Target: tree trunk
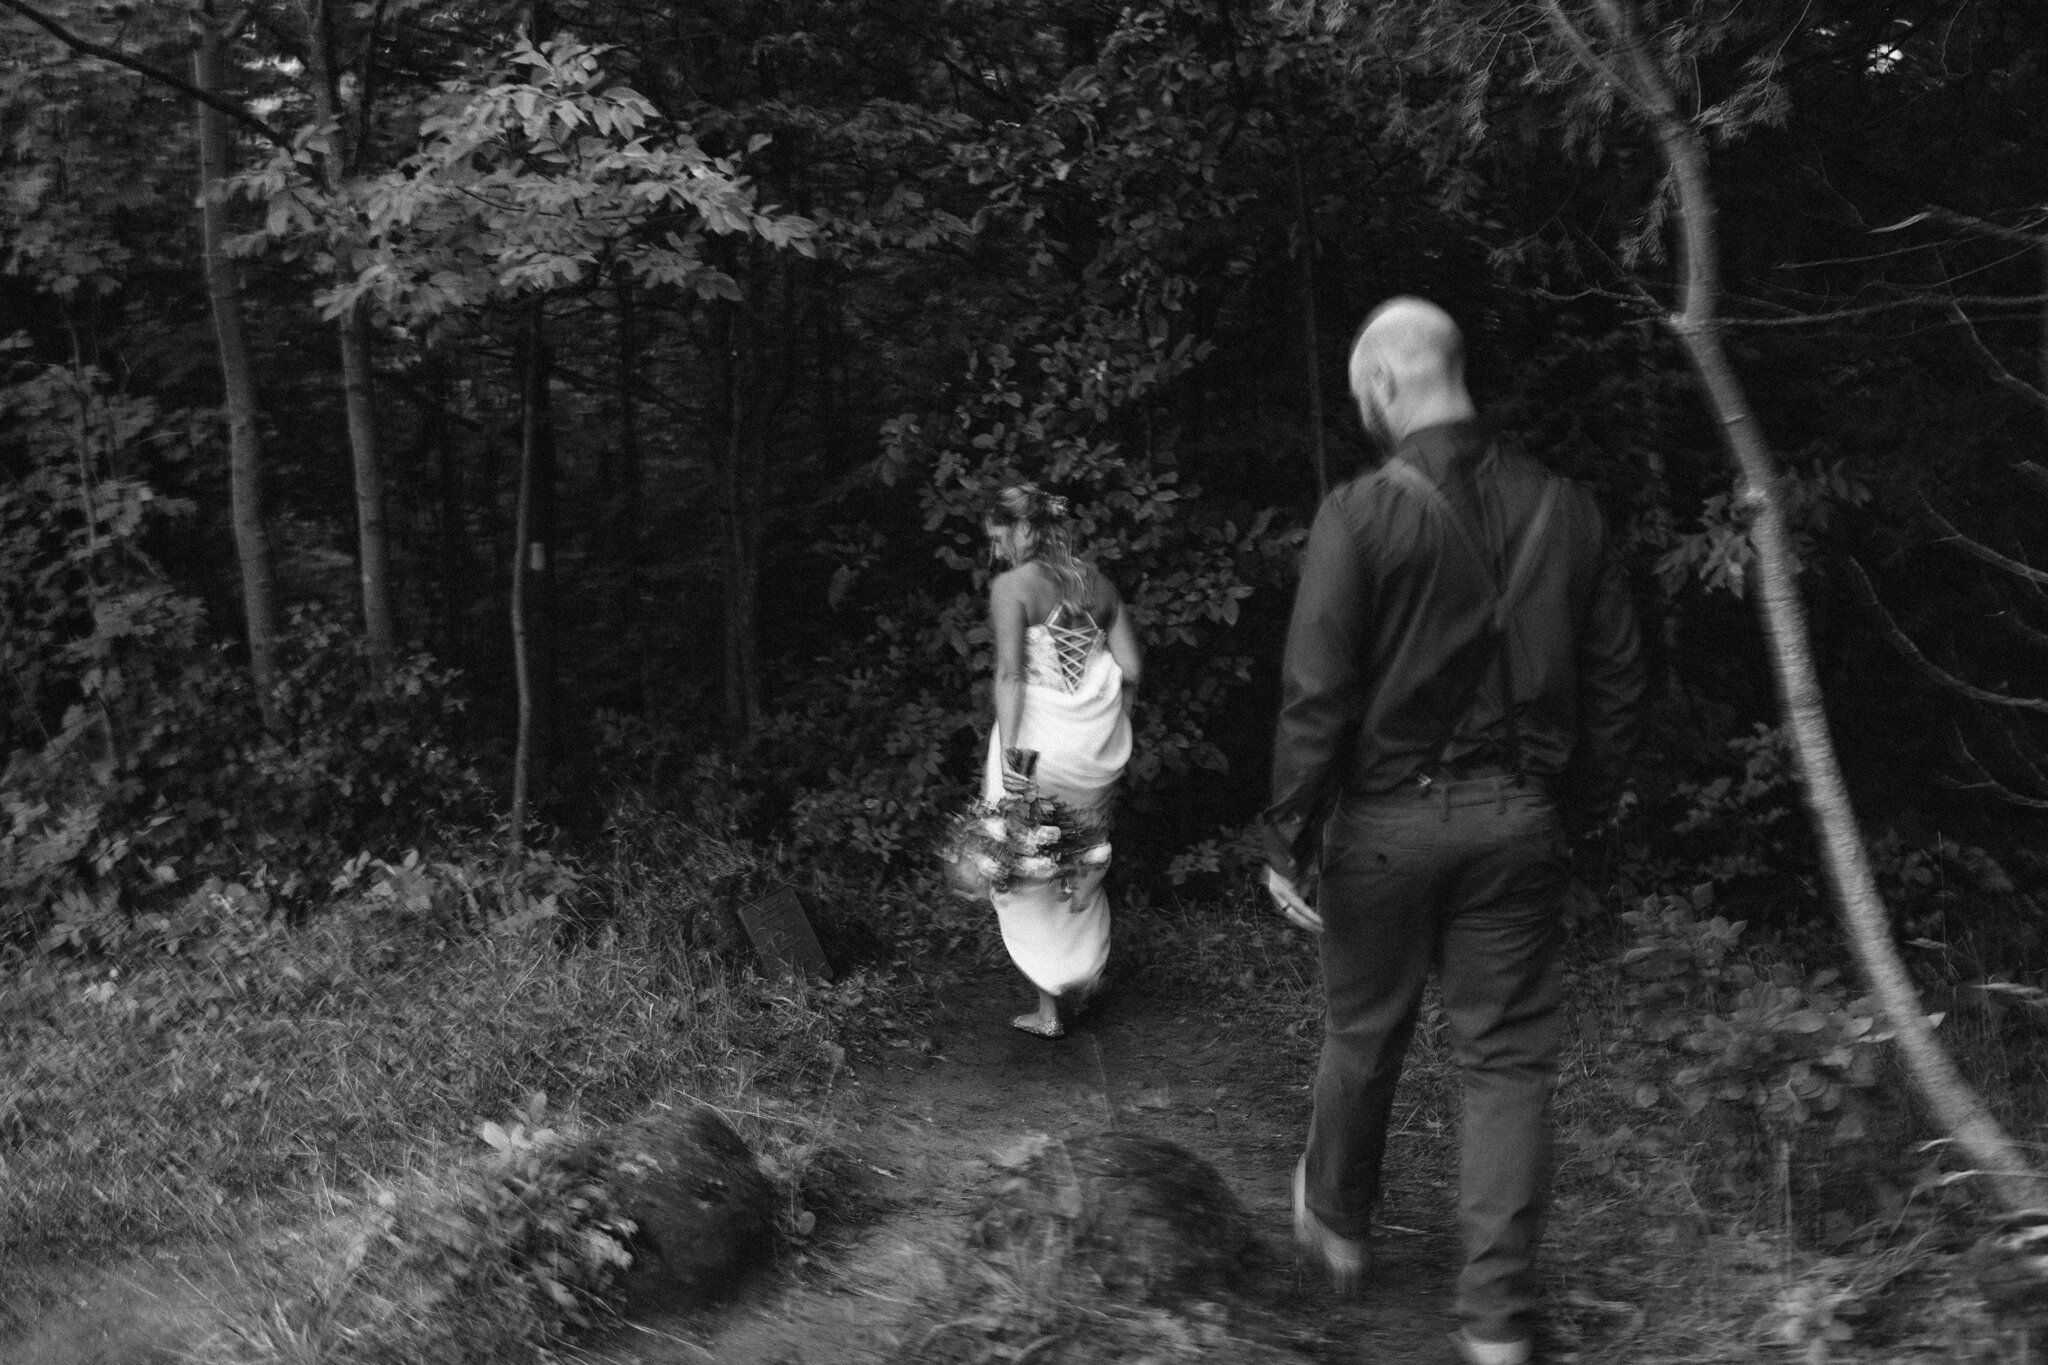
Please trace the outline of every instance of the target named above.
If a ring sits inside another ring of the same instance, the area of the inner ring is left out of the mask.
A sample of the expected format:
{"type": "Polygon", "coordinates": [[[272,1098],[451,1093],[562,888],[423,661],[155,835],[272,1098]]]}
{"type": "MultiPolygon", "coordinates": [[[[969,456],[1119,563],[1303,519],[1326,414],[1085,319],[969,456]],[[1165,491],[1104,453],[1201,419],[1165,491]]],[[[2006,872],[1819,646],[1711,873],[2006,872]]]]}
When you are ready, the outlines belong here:
{"type": "Polygon", "coordinates": [[[358,530],[359,573],[366,643],[374,672],[381,677],[388,673],[396,648],[394,617],[392,610],[384,480],[372,388],[372,368],[368,320],[359,306],[339,320],[346,412],[351,448],[358,530]]]}
{"type": "Polygon", "coordinates": [[[636,391],[640,380],[643,342],[634,284],[622,276],[616,286],[618,305],[618,460],[614,481],[611,523],[608,538],[617,576],[616,614],[622,657],[630,676],[630,705],[636,708],[644,704],[646,689],[646,653],[641,635],[640,613],[643,456],[636,391]]]}
{"type": "Polygon", "coordinates": [[[1300,308],[1306,389],[1306,415],[1311,457],[1316,479],[1318,503],[1328,494],[1329,486],[1321,370],[1319,360],[1319,321],[1315,288],[1314,253],[1316,240],[1307,198],[1304,173],[1295,129],[1291,121],[1287,133],[1295,230],[1295,256],[1300,308]]]}
{"type": "MultiPolygon", "coordinates": [[[[273,571],[264,512],[263,468],[256,393],[241,313],[240,281],[236,265],[223,251],[224,211],[217,190],[228,169],[231,153],[226,116],[214,105],[195,101],[204,277],[214,326],[228,422],[232,524],[239,566],[251,670],[265,727],[274,731],[280,724],[274,693],[276,678],[276,626],[273,571]]],[[[219,88],[224,64],[224,40],[216,21],[213,0],[195,0],[192,23],[193,49],[192,67],[194,87],[211,94],[219,88]]]]}
{"type": "Polygon", "coordinates": [[[446,406],[452,400],[439,359],[430,348],[423,363],[430,401],[424,417],[423,445],[433,453],[436,482],[436,532],[442,612],[442,657],[447,664],[466,671],[471,664],[468,656],[469,564],[466,535],[467,525],[464,473],[457,442],[446,406]]]}
{"type": "Polygon", "coordinates": [[[724,405],[724,424],[719,481],[719,502],[725,555],[723,604],[724,630],[723,650],[724,710],[728,726],[739,736],[751,735],[758,721],[760,706],[757,654],[757,610],[759,581],[760,513],[759,462],[753,455],[743,394],[744,380],[741,351],[745,324],[737,304],[721,303],[724,405]]]}
{"type": "Polygon", "coordinates": [[[540,304],[531,306],[522,347],[521,442],[511,572],[510,617],[517,696],[517,726],[509,834],[510,855],[516,858],[522,850],[536,747],[536,671],[527,613],[530,582],[545,563],[545,543],[532,539],[537,489],[546,433],[548,379],[540,304]]]}
{"type": "Polygon", "coordinates": [[[1842,776],[1822,703],[1797,576],[1797,558],[1785,517],[1777,464],[1723,348],[1718,310],[1720,291],[1715,216],[1704,143],[1680,110],[1662,71],[1644,51],[1618,0],[1593,0],[1603,27],[1625,62],[1621,79],[1595,61],[1589,73],[1605,79],[1650,123],[1675,186],[1683,294],[1681,311],[1666,320],[1685,348],[1738,471],[1738,501],[1749,513],[1771,661],[1824,868],[1857,962],[1893,1026],[1908,1073],[1936,1119],[2009,1214],[2039,1208],[2044,1193],[2037,1175],[1938,1042],[1896,946],[1889,915],[1875,884],[1866,847],[1842,776]]]}
{"type": "MultiPolygon", "coordinates": [[[[395,653],[395,631],[391,600],[388,539],[386,531],[384,481],[372,383],[371,339],[367,317],[359,304],[337,321],[346,417],[351,450],[358,529],[359,578],[366,641],[374,673],[381,678],[387,674],[395,653]]],[[[344,147],[345,125],[340,116],[332,14],[328,0],[306,0],[308,71],[316,119],[331,130],[332,144],[320,160],[324,186],[332,202],[341,203],[350,155],[344,147]]],[[[346,244],[335,242],[337,280],[349,275],[346,244]]]]}

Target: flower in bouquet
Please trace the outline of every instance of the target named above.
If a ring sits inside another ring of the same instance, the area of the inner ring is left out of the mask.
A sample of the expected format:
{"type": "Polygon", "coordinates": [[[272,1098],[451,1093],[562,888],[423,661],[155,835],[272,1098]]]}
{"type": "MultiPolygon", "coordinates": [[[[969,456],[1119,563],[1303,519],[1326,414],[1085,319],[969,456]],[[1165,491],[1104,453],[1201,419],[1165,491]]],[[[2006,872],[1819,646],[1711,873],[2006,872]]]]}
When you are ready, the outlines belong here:
{"type": "Polygon", "coordinates": [[[1070,898],[1081,870],[1108,862],[1107,823],[1099,817],[1076,812],[1054,797],[1029,793],[1008,797],[992,805],[979,801],[957,821],[948,848],[948,862],[956,871],[956,886],[985,879],[986,890],[1002,893],[1011,890],[1018,880],[1057,881],[1062,899],[1070,898]]]}

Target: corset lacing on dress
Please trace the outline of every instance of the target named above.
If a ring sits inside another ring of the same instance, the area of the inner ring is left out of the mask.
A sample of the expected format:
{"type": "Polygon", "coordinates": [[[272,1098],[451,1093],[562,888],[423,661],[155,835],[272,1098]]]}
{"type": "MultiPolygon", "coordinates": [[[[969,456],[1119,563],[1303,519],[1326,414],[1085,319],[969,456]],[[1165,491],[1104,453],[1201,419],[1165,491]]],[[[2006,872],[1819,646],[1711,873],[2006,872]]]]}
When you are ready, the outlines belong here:
{"type": "Polygon", "coordinates": [[[1070,602],[1062,602],[1043,625],[1063,689],[1072,693],[1083,680],[1089,663],[1102,639],[1102,632],[1091,613],[1070,602]]]}

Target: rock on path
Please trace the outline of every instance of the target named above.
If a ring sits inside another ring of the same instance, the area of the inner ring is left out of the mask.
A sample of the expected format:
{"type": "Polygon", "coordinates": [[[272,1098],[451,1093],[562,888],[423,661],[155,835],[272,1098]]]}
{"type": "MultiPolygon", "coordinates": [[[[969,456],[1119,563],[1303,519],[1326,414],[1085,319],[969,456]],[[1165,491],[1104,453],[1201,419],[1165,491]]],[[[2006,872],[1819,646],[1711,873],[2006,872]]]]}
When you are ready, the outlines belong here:
{"type": "Polygon", "coordinates": [[[1296,1262],[1290,1238],[1287,1182],[1306,1119],[1313,1050],[1308,1042],[1275,1038],[1267,1022],[1230,1015],[1214,1017],[1140,990],[1122,989],[1063,1040],[1047,1042],[1007,1028],[1024,994],[1010,973],[992,971],[960,979],[946,991],[935,1023],[935,1055],[890,1054],[856,1069],[842,1144],[854,1151],[880,1211],[872,1220],[815,1246],[797,1266],[756,1281],[740,1298],[709,1312],[640,1318],[587,1356],[606,1365],[665,1365],[716,1360],[721,1365],[879,1365],[896,1353],[920,1296],[939,1287],[947,1254],[961,1247],[1003,1164],[1016,1166],[1019,1147],[1037,1133],[1059,1140],[1109,1130],[1173,1142],[1213,1165],[1242,1203],[1252,1233],[1267,1250],[1239,1297],[1265,1325],[1321,1361],[1432,1362],[1441,1359],[1454,1257],[1448,1191],[1453,1158],[1440,1117],[1413,1104],[1396,1123],[1384,1220],[1407,1230],[1379,1240],[1374,1281],[1359,1299],[1337,1299],[1322,1282],[1319,1268],[1296,1262]]]}

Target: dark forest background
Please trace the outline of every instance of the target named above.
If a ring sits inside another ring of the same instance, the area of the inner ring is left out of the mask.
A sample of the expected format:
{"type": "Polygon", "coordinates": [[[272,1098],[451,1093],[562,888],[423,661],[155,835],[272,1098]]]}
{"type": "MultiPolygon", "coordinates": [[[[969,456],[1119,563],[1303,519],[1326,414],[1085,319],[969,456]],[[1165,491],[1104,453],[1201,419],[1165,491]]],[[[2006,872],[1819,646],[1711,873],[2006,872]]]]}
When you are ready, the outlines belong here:
{"type": "MultiPolygon", "coordinates": [[[[1146,1091],[1225,1162],[1216,1109],[1242,1110],[1244,1152],[1286,1152],[1320,1030],[1313,955],[1257,888],[1255,843],[1296,554],[1321,495],[1370,459],[1344,381],[1352,330],[1387,295],[1425,294],[1465,325],[1476,396],[1506,433],[1597,492],[1631,575],[1654,670],[1650,724],[1626,818],[1579,848],[1564,922],[1572,1036],[1559,1097],[1558,1328],[1604,1359],[1802,1359],[2019,1360],[2043,1337],[2039,1155],[2048,1125],[2048,565],[2048,5],[2010,0],[0,0],[0,1336],[68,1320],[100,1351],[107,1315],[73,1290],[98,1266],[190,1307],[195,1360],[538,1359],[618,1306],[625,1235],[582,1140],[700,1100],[732,1118],[773,1183],[785,1270],[881,1218],[859,1172],[904,1164],[848,1137],[849,1067],[944,1082],[942,1045],[1006,1029],[994,917],[944,890],[934,853],[968,798],[990,719],[982,510],[993,489],[1028,478],[1070,497],[1085,549],[1123,590],[1149,650],[1112,876],[1122,1026],[1190,1069],[1146,1091]],[[750,951],[741,911],[798,892],[837,976],[786,982],[750,951]],[[1764,630],[1800,605],[1862,838],[1832,793],[1827,737],[1764,630]],[[343,1210],[362,1234],[258,1246],[251,1229],[336,1229],[343,1210]],[[227,1290],[164,1253],[197,1246],[246,1284],[227,1290]],[[1704,404],[1717,309],[1735,377],[1704,404]],[[1776,456],[1743,440],[1742,390],[1776,456]]],[[[957,1278],[910,1359],[1137,1359],[1090,1334],[1132,1322],[1034,1272],[957,1278]]],[[[1449,1181],[1458,1082],[1440,1011],[1428,1007],[1401,1102],[1415,1190],[1449,1181]]],[[[998,1094],[926,1123],[965,1144],[980,1112],[1037,1124],[998,1094]]]]}
{"type": "MultiPolygon", "coordinates": [[[[1133,602],[1151,651],[1119,864],[1142,893],[1174,895],[1247,866],[1241,826],[1258,809],[1294,555],[1320,493],[1368,458],[1343,381],[1352,328],[1391,292],[1429,295],[1466,325],[1480,402],[1539,457],[1596,487],[1628,555],[1659,681],[1637,856],[1698,860],[1789,924],[1819,911],[1746,576],[1750,552],[1716,433],[1658,316],[1670,305],[1662,163],[1597,97],[1519,79],[1513,27],[1459,70],[1391,40],[1399,25],[1262,0],[776,0],[154,4],[49,0],[0,8],[0,750],[8,755],[0,856],[13,941],[114,922],[217,873],[289,908],[311,905],[347,857],[493,831],[525,841],[594,836],[626,794],[859,884],[913,874],[966,790],[987,718],[979,507],[991,488],[1028,477],[1072,496],[1087,548],[1133,602]]],[[[1787,473],[1823,680],[1860,809],[1898,869],[1949,864],[1979,845],[2028,870],[2048,785],[2032,727],[2043,708],[2042,447],[2048,423],[2048,13],[2031,0],[1646,5],[1715,141],[1733,354],[1787,473]]],[[[1468,35],[1518,7],[1465,5],[1468,35]]]]}

